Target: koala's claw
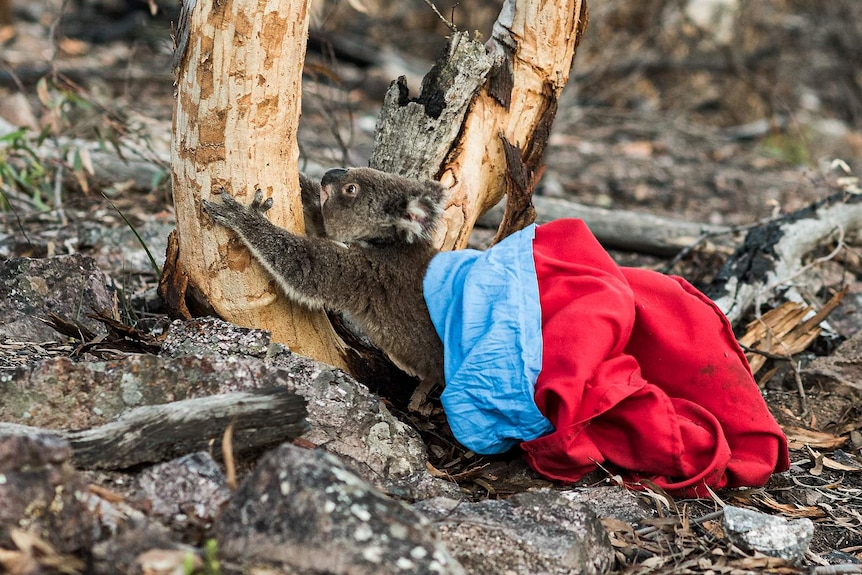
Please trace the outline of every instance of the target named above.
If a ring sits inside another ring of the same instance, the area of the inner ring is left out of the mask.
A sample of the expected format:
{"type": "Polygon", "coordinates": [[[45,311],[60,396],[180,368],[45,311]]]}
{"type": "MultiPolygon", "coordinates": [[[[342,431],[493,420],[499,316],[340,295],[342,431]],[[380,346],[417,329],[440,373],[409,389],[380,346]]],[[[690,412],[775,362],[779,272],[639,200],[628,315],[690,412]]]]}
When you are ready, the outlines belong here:
{"type": "Polygon", "coordinates": [[[255,191],[255,195],[250,207],[254,211],[258,212],[263,213],[269,210],[273,205],[273,201],[272,197],[268,198],[264,200],[262,191],[259,189],[255,191]]]}
{"type": "Polygon", "coordinates": [[[215,222],[225,227],[232,228],[245,218],[249,217],[260,217],[273,206],[273,198],[268,198],[264,200],[262,190],[257,190],[251,204],[247,206],[241,204],[229,193],[222,187],[219,195],[222,203],[216,203],[205,200],[201,201],[203,208],[215,222]]]}

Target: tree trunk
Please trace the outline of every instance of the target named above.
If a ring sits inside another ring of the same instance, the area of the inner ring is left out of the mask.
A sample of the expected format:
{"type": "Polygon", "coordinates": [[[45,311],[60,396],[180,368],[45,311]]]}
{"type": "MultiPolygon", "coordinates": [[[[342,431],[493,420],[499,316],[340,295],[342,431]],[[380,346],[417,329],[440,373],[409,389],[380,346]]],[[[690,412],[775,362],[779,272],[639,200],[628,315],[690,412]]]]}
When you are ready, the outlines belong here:
{"type": "Polygon", "coordinates": [[[446,225],[437,244],[444,249],[463,249],[479,215],[498,202],[507,191],[505,140],[517,147],[530,178],[537,179],[541,172],[541,160],[556,112],[558,99],[567,82],[577,47],[587,24],[587,0],[505,0],[491,37],[482,49],[464,33],[454,35],[448,51],[424,80],[420,97],[410,101],[403,82],[395,83],[390,89],[378,122],[378,132],[372,167],[412,176],[436,177],[450,188],[450,198],[446,213],[446,225]],[[460,117],[464,119],[453,129],[452,120],[460,117]],[[466,105],[457,96],[467,96],[466,105]],[[464,65],[450,65],[460,60],[464,65]]]}
{"type": "Polygon", "coordinates": [[[202,212],[200,202],[224,187],[242,202],[249,202],[257,188],[276,200],[268,215],[276,225],[301,233],[304,227],[298,178],[298,146],[296,138],[300,109],[301,79],[308,25],[309,0],[199,0],[190,7],[187,0],[177,33],[177,94],[173,119],[172,180],[177,222],[178,260],[166,263],[167,284],[196,289],[221,317],[236,324],[270,330],[273,340],[287,344],[292,350],[336,366],[343,366],[340,346],[325,316],[290,303],[246,249],[226,230],[213,224],[202,212]]]}

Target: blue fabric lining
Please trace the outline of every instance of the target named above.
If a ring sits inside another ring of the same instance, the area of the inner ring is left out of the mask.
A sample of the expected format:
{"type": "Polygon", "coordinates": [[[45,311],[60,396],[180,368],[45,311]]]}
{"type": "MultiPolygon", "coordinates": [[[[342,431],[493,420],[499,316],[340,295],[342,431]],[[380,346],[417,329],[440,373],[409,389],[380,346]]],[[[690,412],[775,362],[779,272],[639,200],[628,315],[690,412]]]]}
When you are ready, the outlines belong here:
{"type": "Polygon", "coordinates": [[[534,225],[512,235],[487,251],[463,250],[440,253],[432,259],[424,280],[425,299],[434,325],[443,343],[446,386],[441,398],[453,434],[463,445],[479,454],[501,453],[520,443],[553,432],[553,426],[536,407],[533,396],[535,383],[541,369],[542,355],[541,312],[532,245],[536,230],[534,225]]]}

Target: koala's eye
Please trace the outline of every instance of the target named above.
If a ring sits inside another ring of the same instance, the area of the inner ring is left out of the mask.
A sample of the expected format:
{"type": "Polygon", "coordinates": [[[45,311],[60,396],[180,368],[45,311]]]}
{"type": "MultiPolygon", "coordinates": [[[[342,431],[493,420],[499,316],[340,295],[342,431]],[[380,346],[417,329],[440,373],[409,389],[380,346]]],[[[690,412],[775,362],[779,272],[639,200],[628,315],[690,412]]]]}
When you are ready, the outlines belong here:
{"type": "Polygon", "coordinates": [[[359,191],[359,186],[355,184],[351,183],[344,186],[342,190],[343,194],[349,196],[356,196],[359,191]]]}

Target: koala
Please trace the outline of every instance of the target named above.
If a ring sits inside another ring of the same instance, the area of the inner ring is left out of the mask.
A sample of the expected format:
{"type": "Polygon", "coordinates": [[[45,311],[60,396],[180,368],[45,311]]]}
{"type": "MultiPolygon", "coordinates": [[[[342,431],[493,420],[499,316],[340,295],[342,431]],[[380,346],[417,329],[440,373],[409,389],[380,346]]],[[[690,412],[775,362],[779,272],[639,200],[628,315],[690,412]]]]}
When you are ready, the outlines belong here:
{"type": "MultiPolygon", "coordinates": [[[[347,312],[371,340],[402,370],[423,380],[420,389],[427,390],[443,382],[443,346],[431,321],[423,294],[423,280],[429,263],[437,252],[432,243],[432,236],[442,213],[444,190],[438,182],[413,180],[367,168],[327,170],[318,185],[302,174],[301,183],[305,217],[311,233],[319,237],[298,236],[272,224],[264,215],[273,205],[272,197],[265,200],[259,190],[250,206],[243,206],[222,189],[221,203],[203,202],[204,209],[216,223],[232,230],[292,300],[310,307],[347,312]]],[[[414,396],[410,406],[415,408],[425,398],[414,396]]]]}

